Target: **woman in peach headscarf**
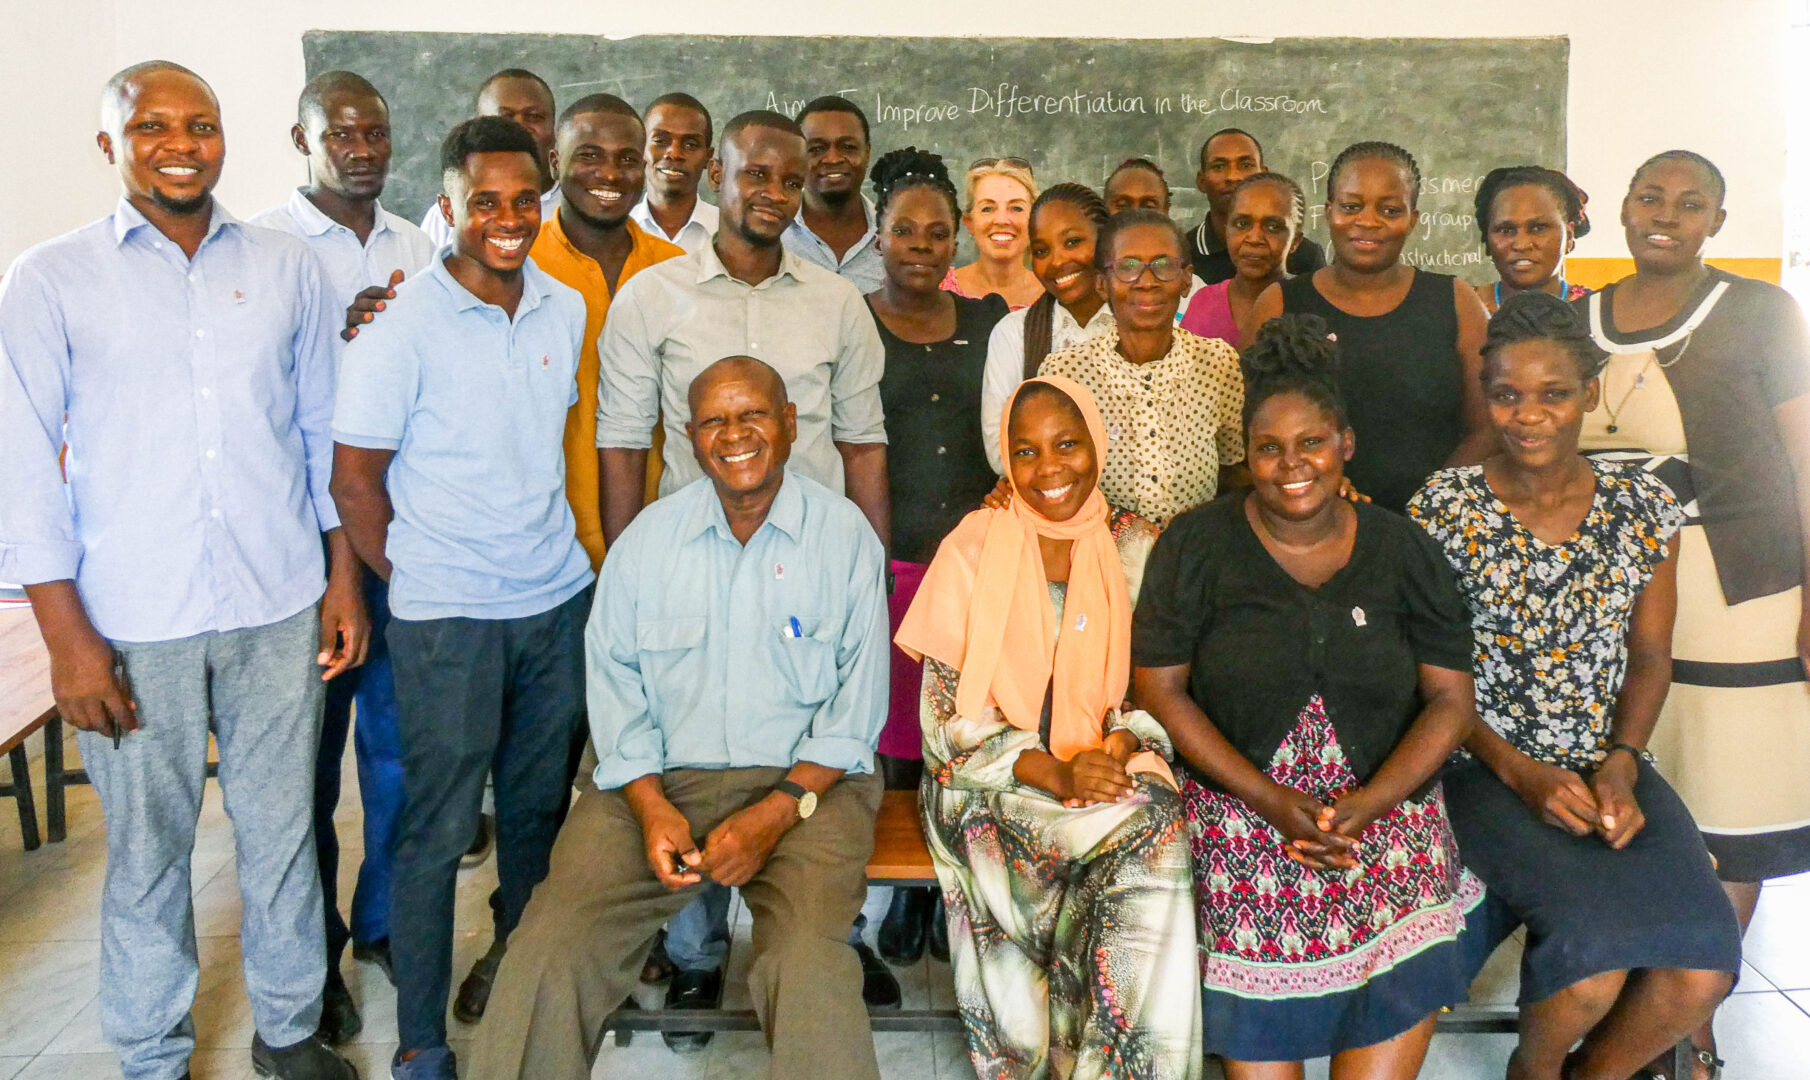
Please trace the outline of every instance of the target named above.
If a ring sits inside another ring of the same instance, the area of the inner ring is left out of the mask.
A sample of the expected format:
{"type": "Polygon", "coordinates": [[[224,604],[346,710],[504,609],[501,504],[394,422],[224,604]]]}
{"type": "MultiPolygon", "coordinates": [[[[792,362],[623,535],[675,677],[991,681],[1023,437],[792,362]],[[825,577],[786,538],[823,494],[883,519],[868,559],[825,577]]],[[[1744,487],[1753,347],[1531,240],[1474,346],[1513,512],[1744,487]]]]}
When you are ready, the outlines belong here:
{"type": "Polygon", "coordinates": [[[923,824],[946,903],[957,996],[976,1073],[989,1077],[1048,1076],[1054,1080],[1195,1078],[1201,1070],[1199,991],[1185,814],[1166,760],[1173,752],[1161,726],[1123,701],[1129,681],[1131,613],[1155,529],[1134,515],[1112,512],[1097,488],[1107,441],[1098,410],[1086,388],[1061,377],[1022,383],[1005,410],[1000,442],[1013,492],[1008,508],[973,512],[943,541],[896,638],[901,648],[926,662],[921,717],[924,734],[923,824]]]}

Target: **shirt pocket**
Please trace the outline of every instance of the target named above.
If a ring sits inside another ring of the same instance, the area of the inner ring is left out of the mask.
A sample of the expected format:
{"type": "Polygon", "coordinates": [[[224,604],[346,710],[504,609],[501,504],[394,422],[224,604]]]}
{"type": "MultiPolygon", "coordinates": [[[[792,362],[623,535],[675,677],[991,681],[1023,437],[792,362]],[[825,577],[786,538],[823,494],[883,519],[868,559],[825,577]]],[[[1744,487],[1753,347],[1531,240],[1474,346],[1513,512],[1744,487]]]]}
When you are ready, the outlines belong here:
{"type": "Polygon", "coordinates": [[[796,702],[802,706],[815,707],[828,700],[837,688],[836,646],[833,641],[820,639],[817,635],[827,630],[821,617],[799,616],[795,618],[801,636],[792,636],[793,618],[775,620],[773,624],[777,641],[778,662],[776,666],[796,702]]]}
{"type": "Polygon", "coordinates": [[[662,706],[682,701],[703,684],[706,673],[700,670],[707,625],[705,617],[698,616],[644,621],[636,628],[636,645],[643,683],[649,698],[650,710],[660,711],[662,706]]]}

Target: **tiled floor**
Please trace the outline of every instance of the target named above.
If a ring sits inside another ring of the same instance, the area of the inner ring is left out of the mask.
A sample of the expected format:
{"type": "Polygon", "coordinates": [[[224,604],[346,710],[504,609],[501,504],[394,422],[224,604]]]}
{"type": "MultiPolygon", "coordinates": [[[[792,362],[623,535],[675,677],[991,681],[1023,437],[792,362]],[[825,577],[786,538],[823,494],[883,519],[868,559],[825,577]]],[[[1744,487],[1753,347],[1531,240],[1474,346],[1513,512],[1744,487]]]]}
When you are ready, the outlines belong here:
{"type": "MultiPolygon", "coordinates": [[[[71,789],[69,839],[22,854],[11,800],[0,800],[0,1080],[97,1080],[120,1075],[99,1031],[97,1000],[98,930],[96,907],[104,862],[104,835],[96,798],[89,788],[71,789]]],[[[1747,941],[1748,963],[1734,995],[1720,1013],[1719,1032],[1728,1080],[1810,1080],[1810,879],[1809,875],[1769,886],[1747,941]]],[[[193,887],[202,972],[194,1013],[199,1039],[192,1070],[197,1080],[249,1080],[252,1028],[238,963],[237,926],[240,912],[230,830],[213,783],[209,785],[193,865],[193,887]]],[[[707,1053],[672,1055],[655,1035],[640,1035],[629,1048],[606,1047],[594,1077],[658,1077],[662,1080],[753,1080],[766,1076],[766,1051],[758,1033],[719,1034],[707,1053]]],[[[376,969],[347,960],[346,975],[364,1008],[365,1032],[346,1051],[367,1080],[386,1077],[396,1029],[394,993],[376,969]]],[[[957,1036],[890,1034],[876,1037],[883,1075],[890,1080],[969,1080],[973,1075],[957,1036]]],[[[1498,1080],[1513,1039],[1509,1036],[1437,1036],[1422,1076],[1431,1080],[1498,1080]]],[[[454,973],[460,975],[488,943],[487,895],[494,882],[494,863],[460,875],[454,973]]],[[[899,975],[910,1007],[948,1007],[951,998],[947,967],[928,960],[899,975]]],[[[339,832],[348,850],[342,866],[341,896],[349,896],[358,858],[356,776],[348,761],[339,832]]],[[[1506,947],[1480,977],[1473,993],[1481,1001],[1512,1001],[1516,958],[1506,947]]],[[[732,958],[729,1003],[746,1005],[745,972],[732,958]]],[[[738,905],[738,951],[745,964],[747,920],[738,905]]],[[[472,1030],[452,1021],[455,1048],[462,1051],[472,1030]]],[[[1309,1066],[1308,1080],[1325,1080],[1324,1061],[1309,1066]]],[[[875,895],[870,922],[884,909],[884,895],[875,895]]],[[[644,988],[647,1003],[658,1001],[658,988],[644,988]]]]}

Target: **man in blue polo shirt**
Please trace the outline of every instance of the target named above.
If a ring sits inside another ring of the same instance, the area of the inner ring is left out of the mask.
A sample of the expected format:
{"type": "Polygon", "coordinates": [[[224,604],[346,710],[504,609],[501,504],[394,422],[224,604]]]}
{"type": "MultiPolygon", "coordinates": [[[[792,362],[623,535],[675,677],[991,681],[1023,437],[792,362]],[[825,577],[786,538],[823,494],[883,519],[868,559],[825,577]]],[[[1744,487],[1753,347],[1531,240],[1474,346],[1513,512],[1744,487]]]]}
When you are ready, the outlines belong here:
{"type": "Polygon", "coordinates": [[[334,423],[334,497],[354,548],[388,584],[392,618],[388,633],[400,712],[405,802],[395,864],[390,938],[398,984],[399,1047],[391,1069],[396,1080],[450,1080],[456,1074],[445,1027],[457,867],[478,820],[485,776],[494,769],[502,936],[517,923],[531,890],[546,875],[549,853],[568,794],[566,766],[583,711],[582,633],[593,579],[565,494],[562,438],[567,411],[576,398],[576,369],[585,323],[583,299],[527,260],[540,226],[538,147],[523,127],[499,117],[464,121],[449,134],[442,148],[443,201],[454,222],[454,238],[418,276],[399,284],[385,319],[368,324],[344,353],[334,423]]]}

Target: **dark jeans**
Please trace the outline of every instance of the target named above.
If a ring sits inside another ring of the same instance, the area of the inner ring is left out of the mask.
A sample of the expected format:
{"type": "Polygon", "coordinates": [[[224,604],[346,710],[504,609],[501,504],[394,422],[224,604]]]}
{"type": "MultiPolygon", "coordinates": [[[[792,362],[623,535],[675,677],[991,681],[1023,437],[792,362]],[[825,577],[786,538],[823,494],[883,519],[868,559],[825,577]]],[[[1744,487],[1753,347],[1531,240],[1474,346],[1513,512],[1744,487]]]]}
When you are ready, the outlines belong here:
{"type": "Polygon", "coordinates": [[[504,939],[516,925],[533,889],[547,874],[550,851],[571,793],[568,782],[570,747],[583,713],[583,629],[593,594],[589,587],[549,612],[517,619],[392,620],[388,631],[400,711],[405,802],[396,854],[390,938],[398,986],[399,1040],[404,1052],[445,1046],[457,869],[477,826],[486,774],[494,776],[499,888],[498,935],[504,939]]]}
{"type": "Polygon", "coordinates": [[[385,633],[389,620],[386,582],[366,570],[363,589],[371,612],[371,643],[366,662],[332,680],[327,687],[315,781],[315,841],[324,898],[328,972],[336,972],[349,939],[370,943],[388,937],[393,855],[402,806],[402,764],[393,673],[385,633]],[[333,820],[341,792],[341,765],[356,703],[357,714],[354,741],[363,816],[364,853],[352,899],[350,928],[337,907],[337,884],[340,847],[333,820]]]}

